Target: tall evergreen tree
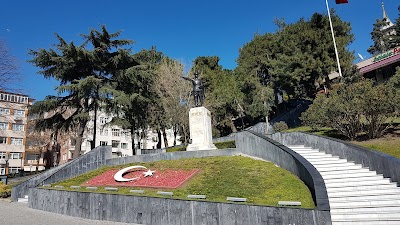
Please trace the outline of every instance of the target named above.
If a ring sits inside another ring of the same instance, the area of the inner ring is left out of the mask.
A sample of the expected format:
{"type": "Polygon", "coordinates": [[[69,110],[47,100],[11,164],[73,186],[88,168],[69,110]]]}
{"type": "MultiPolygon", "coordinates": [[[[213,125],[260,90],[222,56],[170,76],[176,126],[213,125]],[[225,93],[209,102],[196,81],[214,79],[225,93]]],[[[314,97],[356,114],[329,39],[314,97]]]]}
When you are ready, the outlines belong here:
{"type": "Polygon", "coordinates": [[[390,43],[389,45],[390,35],[387,34],[383,28],[384,27],[388,25],[388,22],[384,20],[377,19],[375,23],[373,25],[373,29],[371,33],[371,38],[373,42],[373,45],[369,47],[367,51],[372,55],[376,55],[384,52],[390,49],[390,43]]]}
{"type": "Polygon", "coordinates": [[[135,136],[143,137],[146,136],[146,129],[150,126],[154,116],[151,112],[156,105],[158,97],[155,89],[156,71],[156,64],[162,59],[162,53],[153,50],[143,50],[131,56],[136,65],[130,67],[117,73],[113,80],[111,92],[113,97],[107,99],[106,108],[106,112],[110,113],[114,116],[110,124],[118,125],[125,129],[129,129],[131,133],[131,139],[133,150],[135,155],[135,136]],[[142,134],[138,134],[139,130],[141,130],[142,134]]]}
{"type": "MultiPolygon", "coordinates": [[[[262,35],[256,35],[254,39],[241,48],[238,60],[237,72],[241,77],[253,76],[257,77],[262,85],[269,84],[275,90],[282,89],[288,93],[289,97],[297,98],[302,97],[314,97],[317,88],[324,82],[330,81],[326,76],[337,69],[335,57],[335,53],[330,32],[328,16],[323,14],[315,13],[309,20],[301,19],[297,22],[292,24],[287,24],[282,21],[278,21],[278,31],[274,33],[269,33],[262,35]]],[[[355,39],[351,33],[351,28],[349,23],[342,21],[332,10],[332,18],[339,54],[341,61],[342,70],[347,71],[351,71],[345,69],[351,67],[354,55],[345,48],[355,39]]]]}
{"type": "Polygon", "coordinates": [[[55,88],[58,92],[59,96],[49,96],[45,99],[34,104],[32,110],[40,116],[38,122],[38,129],[50,129],[56,132],[60,129],[69,130],[77,130],[75,149],[73,153],[73,158],[78,157],[81,151],[82,138],[92,113],[94,114],[94,123],[92,143],[93,148],[96,137],[96,119],[97,111],[102,102],[110,96],[110,82],[116,74],[136,64],[130,56],[130,50],[121,47],[133,43],[131,40],[121,40],[117,39],[121,32],[109,33],[103,24],[100,30],[92,29],[88,35],[82,35],[84,42],[81,46],[76,46],[73,42],[67,43],[60,35],[55,34],[59,42],[54,49],[47,49],[31,50],[30,54],[34,58],[29,61],[41,69],[38,73],[47,78],[52,78],[60,82],[59,86],[55,88]]]}

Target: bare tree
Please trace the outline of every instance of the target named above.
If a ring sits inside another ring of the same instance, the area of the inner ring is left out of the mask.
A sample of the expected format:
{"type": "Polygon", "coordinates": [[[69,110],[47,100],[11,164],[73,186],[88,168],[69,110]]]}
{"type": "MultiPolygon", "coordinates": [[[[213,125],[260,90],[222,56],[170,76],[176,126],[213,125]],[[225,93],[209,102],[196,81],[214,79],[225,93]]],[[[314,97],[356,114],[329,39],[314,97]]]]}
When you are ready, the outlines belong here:
{"type": "MultiPolygon", "coordinates": [[[[189,112],[188,104],[184,103],[189,100],[189,96],[191,85],[184,81],[181,77],[183,73],[183,64],[176,60],[168,58],[164,58],[160,65],[158,69],[159,76],[156,85],[160,97],[161,104],[164,110],[167,121],[168,128],[172,128],[174,132],[174,136],[173,145],[177,144],[176,143],[176,138],[178,133],[184,137],[188,136],[188,110],[189,112]]],[[[165,127],[163,130],[164,142],[167,143],[165,132],[165,127]]]]}
{"type": "Polygon", "coordinates": [[[16,58],[12,55],[10,51],[7,47],[5,41],[0,39],[0,89],[9,90],[16,89],[11,86],[17,84],[18,80],[19,82],[21,77],[18,69],[18,64],[16,58]]]}

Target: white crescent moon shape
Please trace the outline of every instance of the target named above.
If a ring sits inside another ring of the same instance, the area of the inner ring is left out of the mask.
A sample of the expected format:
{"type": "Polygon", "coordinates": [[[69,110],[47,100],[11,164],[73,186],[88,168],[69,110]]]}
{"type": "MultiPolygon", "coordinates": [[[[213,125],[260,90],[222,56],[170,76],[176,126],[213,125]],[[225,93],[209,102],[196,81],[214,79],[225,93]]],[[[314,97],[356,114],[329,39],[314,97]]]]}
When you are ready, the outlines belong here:
{"type": "Polygon", "coordinates": [[[135,170],[133,171],[140,170],[146,170],[147,168],[143,166],[131,166],[120,170],[114,175],[114,179],[118,182],[124,182],[136,180],[140,178],[141,177],[129,178],[131,179],[123,178],[123,176],[124,174],[131,170],[135,170]]]}

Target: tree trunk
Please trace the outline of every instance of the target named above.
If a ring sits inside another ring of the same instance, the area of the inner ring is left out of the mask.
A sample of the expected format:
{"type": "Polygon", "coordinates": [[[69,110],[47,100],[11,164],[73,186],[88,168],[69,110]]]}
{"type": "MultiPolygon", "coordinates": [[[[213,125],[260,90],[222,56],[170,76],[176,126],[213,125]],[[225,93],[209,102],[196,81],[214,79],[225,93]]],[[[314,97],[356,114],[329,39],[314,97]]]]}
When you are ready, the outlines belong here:
{"type": "Polygon", "coordinates": [[[233,118],[231,117],[232,118],[228,121],[230,121],[229,125],[233,133],[236,133],[237,131],[237,129],[234,124],[233,118]]]}
{"type": "Polygon", "coordinates": [[[130,129],[131,138],[132,154],[135,155],[137,154],[134,139],[135,141],[135,130],[136,130],[134,125],[132,125],[130,129]]]}
{"type": "Polygon", "coordinates": [[[96,146],[96,137],[97,133],[96,135],[97,129],[97,114],[98,108],[96,103],[94,110],[94,118],[93,133],[93,138],[91,142],[91,149],[94,149],[96,146]]]}
{"type": "Polygon", "coordinates": [[[174,137],[173,146],[176,146],[176,142],[177,132],[177,126],[175,126],[173,127],[174,137]]]}
{"type": "Polygon", "coordinates": [[[87,122],[87,120],[84,120],[80,122],[78,130],[76,139],[75,148],[72,154],[72,157],[73,159],[78,157],[80,156],[82,141],[83,141],[83,137],[87,122]]]}
{"type": "Polygon", "coordinates": [[[161,149],[161,144],[162,134],[160,129],[157,130],[158,141],[156,147],[157,149],[161,149]]]}
{"type": "Polygon", "coordinates": [[[142,149],[146,149],[147,147],[147,134],[146,129],[143,129],[141,135],[142,141],[143,139],[143,144],[142,149]]]}
{"type": "Polygon", "coordinates": [[[165,127],[162,127],[162,132],[164,143],[164,147],[167,148],[168,146],[168,141],[166,133],[166,131],[165,127]]]}

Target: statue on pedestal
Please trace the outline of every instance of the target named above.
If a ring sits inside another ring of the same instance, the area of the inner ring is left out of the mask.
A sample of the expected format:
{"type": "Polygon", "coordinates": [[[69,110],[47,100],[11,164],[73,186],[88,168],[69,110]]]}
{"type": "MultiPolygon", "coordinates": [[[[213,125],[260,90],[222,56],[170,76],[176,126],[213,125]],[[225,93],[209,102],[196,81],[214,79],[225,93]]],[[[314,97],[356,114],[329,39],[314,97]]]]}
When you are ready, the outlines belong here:
{"type": "Polygon", "coordinates": [[[195,74],[195,78],[193,79],[185,77],[182,77],[183,79],[188,80],[192,82],[193,89],[192,93],[194,97],[195,107],[199,107],[203,105],[204,100],[205,96],[204,91],[204,87],[201,78],[199,78],[199,76],[198,71],[195,71],[194,76],[195,74]]]}

